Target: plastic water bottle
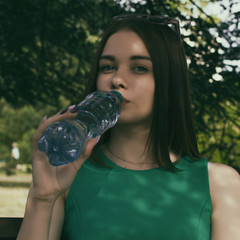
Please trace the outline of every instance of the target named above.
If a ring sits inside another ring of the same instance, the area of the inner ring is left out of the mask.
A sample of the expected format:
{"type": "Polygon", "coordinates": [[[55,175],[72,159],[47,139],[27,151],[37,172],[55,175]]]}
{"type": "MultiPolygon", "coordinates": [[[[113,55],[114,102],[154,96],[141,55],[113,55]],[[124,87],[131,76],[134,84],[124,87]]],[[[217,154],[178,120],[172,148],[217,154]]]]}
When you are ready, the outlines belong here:
{"type": "Polygon", "coordinates": [[[46,153],[52,166],[59,166],[75,161],[81,154],[88,140],[100,135],[108,129],[114,126],[116,123],[120,114],[122,100],[122,96],[119,92],[113,91],[109,92],[105,91],[97,91],[90,94],[80,103],[75,107],[78,111],[78,116],[74,119],[68,119],[53,123],[47,128],[38,143],[38,149],[42,152],[46,153]]]}

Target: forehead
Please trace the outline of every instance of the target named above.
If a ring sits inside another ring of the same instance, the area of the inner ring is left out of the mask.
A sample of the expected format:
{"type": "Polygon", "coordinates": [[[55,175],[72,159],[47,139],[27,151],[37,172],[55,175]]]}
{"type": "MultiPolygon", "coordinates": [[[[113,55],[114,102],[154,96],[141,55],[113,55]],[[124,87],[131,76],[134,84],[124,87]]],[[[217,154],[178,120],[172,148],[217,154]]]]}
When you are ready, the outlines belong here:
{"type": "Polygon", "coordinates": [[[149,54],[143,41],[135,32],[127,30],[122,30],[118,32],[117,32],[110,36],[106,43],[105,47],[104,47],[102,55],[127,54],[130,55],[140,55],[138,54],[149,56],[149,54]]]}

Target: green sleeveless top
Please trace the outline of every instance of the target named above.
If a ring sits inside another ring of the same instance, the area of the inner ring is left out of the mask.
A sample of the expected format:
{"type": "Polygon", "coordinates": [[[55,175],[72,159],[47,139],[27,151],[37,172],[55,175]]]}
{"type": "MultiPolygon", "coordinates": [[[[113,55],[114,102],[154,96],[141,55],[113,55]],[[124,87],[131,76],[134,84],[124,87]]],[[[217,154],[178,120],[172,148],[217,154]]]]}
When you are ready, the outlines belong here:
{"type": "Polygon", "coordinates": [[[211,229],[211,218],[212,206],[210,194],[208,175],[208,164],[206,159],[197,160],[193,160],[184,155],[175,166],[183,171],[177,173],[173,173],[161,168],[156,168],[148,170],[131,170],[123,168],[115,164],[111,161],[98,149],[97,151],[102,160],[113,168],[96,165],[88,159],[80,169],[70,189],[66,203],[64,224],[62,234],[62,239],[71,240],[153,240],[161,239],[164,240],[209,240],[211,229]]]}

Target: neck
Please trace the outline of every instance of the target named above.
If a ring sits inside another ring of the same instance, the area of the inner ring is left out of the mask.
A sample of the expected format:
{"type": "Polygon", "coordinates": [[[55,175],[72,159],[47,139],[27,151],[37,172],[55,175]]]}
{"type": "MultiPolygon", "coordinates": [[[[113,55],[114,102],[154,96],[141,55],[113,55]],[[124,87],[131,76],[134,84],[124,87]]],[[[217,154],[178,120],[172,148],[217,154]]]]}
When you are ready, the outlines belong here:
{"type": "MultiPolygon", "coordinates": [[[[150,129],[126,127],[120,126],[115,126],[111,131],[111,136],[109,141],[101,147],[106,156],[110,159],[115,163],[120,166],[131,169],[140,170],[155,168],[159,166],[154,159],[151,153],[146,147],[150,129]]],[[[169,150],[169,156],[172,162],[180,161],[181,156],[169,150]]]]}
{"type": "Polygon", "coordinates": [[[115,126],[111,131],[110,141],[103,146],[103,150],[108,157],[114,162],[118,165],[126,168],[135,169],[147,169],[159,166],[155,162],[150,152],[146,148],[146,144],[148,139],[149,133],[149,129],[126,128],[126,129],[122,126],[115,126]]]}

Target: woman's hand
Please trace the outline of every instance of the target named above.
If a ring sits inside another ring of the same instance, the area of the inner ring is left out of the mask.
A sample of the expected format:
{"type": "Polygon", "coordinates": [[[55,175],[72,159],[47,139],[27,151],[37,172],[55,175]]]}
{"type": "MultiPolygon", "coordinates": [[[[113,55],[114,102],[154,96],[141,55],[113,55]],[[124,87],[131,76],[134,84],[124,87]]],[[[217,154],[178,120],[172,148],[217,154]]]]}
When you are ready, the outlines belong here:
{"type": "Polygon", "coordinates": [[[87,144],[83,152],[79,158],[75,161],[71,163],[64,165],[56,167],[49,164],[49,160],[47,156],[43,153],[38,150],[38,142],[44,131],[48,126],[54,122],[59,121],[65,119],[69,119],[77,117],[77,113],[70,113],[71,107],[64,113],[58,113],[48,119],[44,118],[41,124],[37,130],[33,138],[32,157],[33,179],[30,191],[31,197],[38,200],[49,201],[55,200],[59,196],[65,192],[69,189],[74,179],[76,174],[84,162],[90,155],[93,148],[97,142],[98,142],[99,138],[95,138],[90,140],[87,144]]]}

